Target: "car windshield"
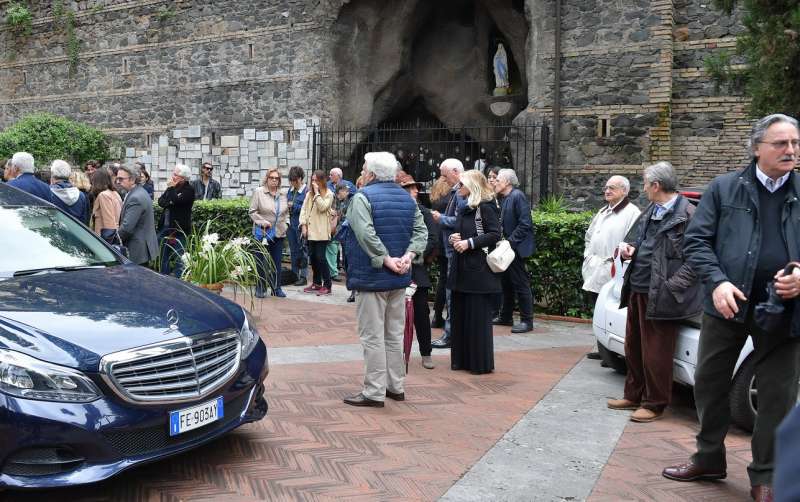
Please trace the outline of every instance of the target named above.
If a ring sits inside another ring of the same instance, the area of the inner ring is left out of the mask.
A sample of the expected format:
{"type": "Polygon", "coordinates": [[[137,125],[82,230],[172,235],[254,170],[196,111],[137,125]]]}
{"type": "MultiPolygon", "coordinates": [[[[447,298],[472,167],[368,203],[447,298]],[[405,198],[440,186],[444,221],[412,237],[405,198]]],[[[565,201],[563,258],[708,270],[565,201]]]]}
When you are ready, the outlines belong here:
{"type": "Polygon", "coordinates": [[[95,235],[55,208],[31,206],[15,207],[0,207],[0,243],[2,243],[3,257],[0,261],[0,279],[41,272],[79,269],[84,267],[105,266],[119,264],[117,257],[95,235]]]}

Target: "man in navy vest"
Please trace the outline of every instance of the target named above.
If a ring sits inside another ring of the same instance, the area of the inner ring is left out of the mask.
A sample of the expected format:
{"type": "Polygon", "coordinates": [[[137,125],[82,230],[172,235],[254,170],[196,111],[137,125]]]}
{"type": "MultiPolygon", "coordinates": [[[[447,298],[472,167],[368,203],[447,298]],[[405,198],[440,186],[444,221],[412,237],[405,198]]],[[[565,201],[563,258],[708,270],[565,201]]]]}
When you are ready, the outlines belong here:
{"type": "Polygon", "coordinates": [[[365,364],[364,384],[361,393],[343,399],[347,405],[383,407],[386,397],[399,401],[404,400],[404,367],[402,345],[405,321],[405,289],[411,282],[411,261],[423,254],[427,241],[427,230],[421,213],[411,196],[394,181],[397,173],[397,161],[392,153],[384,152],[366,153],[362,174],[365,185],[352,199],[348,208],[344,249],[347,254],[347,289],[357,291],[356,301],[359,335],[364,352],[365,364]]]}
{"type": "Polygon", "coordinates": [[[34,159],[32,155],[26,152],[17,152],[13,156],[6,170],[6,179],[9,179],[8,184],[38,197],[49,202],[53,202],[49,185],[38,179],[34,174],[35,170],[34,159]]]}

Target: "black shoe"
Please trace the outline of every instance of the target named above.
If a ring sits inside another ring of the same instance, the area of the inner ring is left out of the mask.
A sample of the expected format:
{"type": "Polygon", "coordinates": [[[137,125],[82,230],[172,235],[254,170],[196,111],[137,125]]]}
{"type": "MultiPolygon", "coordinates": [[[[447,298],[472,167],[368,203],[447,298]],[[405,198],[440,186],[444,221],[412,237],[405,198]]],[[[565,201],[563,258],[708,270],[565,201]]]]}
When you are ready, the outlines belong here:
{"type": "Polygon", "coordinates": [[[348,297],[346,301],[349,303],[351,303],[355,302],[355,294],[353,291],[349,297],[348,297]]]}
{"type": "Polygon", "coordinates": [[[306,286],[307,284],[307,279],[302,277],[301,277],[292,285],[297,286],[306,286]]]}
{"type": "Polygon", "coordinates": [[[451,346],[450,336],[444,336],[440,338],[431,342],[432,348],[443,349],[452,347],[451,346]]]}
{"type": "Polygon", "coordinates": [[[387,388],[386,393],[386,397],[392,399],[396,401],[404,401],[405,397],[404,392],[398,393],[390,392],[387,388]]]}
{"type": "Polygon", "coordinates": [[[599,352],[591,352],[586,355],[586,356],[588,359],[597,360],[601,360],[601,357],[599,352]]]}
{"type": "Polygon", "coordinates": [[[257,287],[255,291],[255,297],[258,298],[265,298],[265,290],[261,288],[257,287]]]}
{"type": "Polygon", "coordinates": [[[442,318],[434,318],[431,322],[431,328],[444,328],[445,322],[446,321],[442,318]]]}
{"type": "Polygon", "coordinates": [[[384,407],[384,402],[380,401],[373,400],[365,397],[363,394],[359,393],[359,394],[352,396],[347,397],[343,399],[343,402],[348,405],[366,407],[384,407]]]}
{"type": "Polygon", "coordinates": [[[493,319],[492,322],[493,325],[512,326],[514,325],[513,320],[514,319],[502,319],[502,318],[498,316],[493,319]]]}
{"type": "Polygon", "coordinates": [[[528,322],[521,322],[513,325],[511,329],[511,333],[522,333],[529,332],[533,330],[533,324],[528,322]]]}
{"type": "Polygon", "coordinates": [[[333,282],[341,282],[342,280],[339,276],[330,277],[333,282]]]}

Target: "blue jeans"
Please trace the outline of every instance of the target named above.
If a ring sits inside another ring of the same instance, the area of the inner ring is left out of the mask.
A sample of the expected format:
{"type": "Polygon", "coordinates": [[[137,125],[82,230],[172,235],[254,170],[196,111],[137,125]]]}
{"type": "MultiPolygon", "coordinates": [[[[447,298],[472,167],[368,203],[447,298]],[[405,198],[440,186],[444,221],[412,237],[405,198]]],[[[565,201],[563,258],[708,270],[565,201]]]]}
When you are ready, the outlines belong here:
{"type": "Polygon", "coordinates": [[[306,242],[302,237],[298,227],[290,226],[287,232],[287,237],[289,241],[291,264],[291,271],[299,278],[307,279],[308,260],[308,250],[306,242]]]}
{"type": "Polygon", "coordinates": [[[268,268],[266,258],[262,252],[256,252],[259,279],[257,287],[263,291],[269,286],[273,293],[281,289],[281,284],[280,280],[281,274],[281,262],[284,242],[284,238],[277,238],[266,245],[275,270],[267,278],[267,270],[268,268]]]}
{"type": "Polygon", "coordinates": [[[180,278],[182,274],[184,266],[181,257],[185,251],[185,243],[186,237],[183,233],[175,231],[171,229],[164,229],[159,234],[160,256],[160,273],[166,275],[173,275],[180,278]],[[170,244],[170,239],[173,234],[175,238],[174,243],[170,244]],[[171,261],[176,261],[173,268],[171,261]]]}

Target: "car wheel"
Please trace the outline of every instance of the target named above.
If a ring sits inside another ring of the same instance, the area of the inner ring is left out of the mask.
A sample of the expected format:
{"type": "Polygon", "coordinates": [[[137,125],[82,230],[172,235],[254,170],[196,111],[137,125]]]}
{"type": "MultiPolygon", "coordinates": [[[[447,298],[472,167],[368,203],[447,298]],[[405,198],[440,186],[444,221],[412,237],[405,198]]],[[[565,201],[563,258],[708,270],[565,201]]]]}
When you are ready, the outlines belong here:
{"type": "Polygon", "coordinates": [[[754,425],[757,412],[757,392],[755,378],[755,364],[753,356],[746,359],[740,367],[734,378],[729,396],[730,402],[731,417],[734,424],[747,431],[752,432],[754,425]]]}
{"type": "Polygon", "coordinates": [[[615,353],[612,352],[601,344],[598,343],[598,352],[600,353],[601,359],[606,366],[611,368],[618,373],[625,375],[627,372],[627,366],[624,358],[615,353]]]}

